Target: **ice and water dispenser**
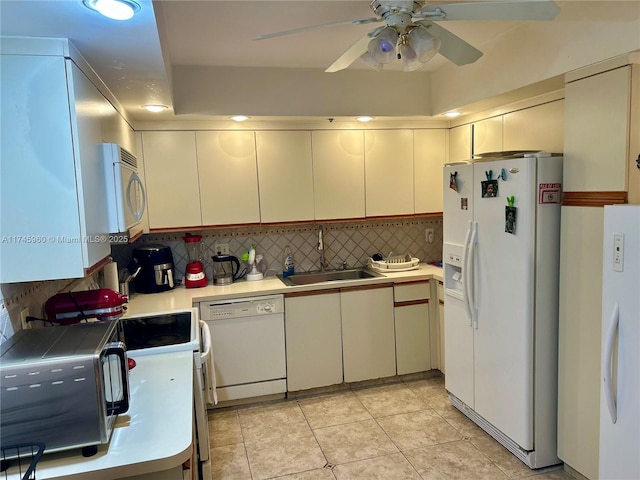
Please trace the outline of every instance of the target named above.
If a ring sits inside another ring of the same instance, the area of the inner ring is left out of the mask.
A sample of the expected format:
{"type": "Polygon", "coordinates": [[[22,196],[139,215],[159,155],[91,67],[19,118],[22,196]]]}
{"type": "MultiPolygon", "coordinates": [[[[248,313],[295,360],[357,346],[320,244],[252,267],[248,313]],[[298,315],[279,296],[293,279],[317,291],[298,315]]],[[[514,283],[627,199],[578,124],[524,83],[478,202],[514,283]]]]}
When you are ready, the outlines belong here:
{"type": "Polygon", "coordinates": [[[450,244],[445,243],[444,247],[443,258],[445,295],[449,295],[462,300],[464,299],[463,286],[463,255],[464,251],[462,245],[450,244]]]}

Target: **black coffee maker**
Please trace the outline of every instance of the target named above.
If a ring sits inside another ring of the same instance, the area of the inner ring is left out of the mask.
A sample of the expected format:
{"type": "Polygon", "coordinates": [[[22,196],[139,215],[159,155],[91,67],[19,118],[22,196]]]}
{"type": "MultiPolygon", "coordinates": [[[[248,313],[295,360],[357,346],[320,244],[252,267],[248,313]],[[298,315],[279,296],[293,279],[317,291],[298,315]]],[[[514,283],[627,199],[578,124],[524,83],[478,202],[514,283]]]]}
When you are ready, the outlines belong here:
{"type": "Polygon", "coordinates": [[[175,271],[171,249],[167,246],[156,244],[149,244],[134,249],[132,263],[136,266],[140,266],[141,270],[133,281],[136,292],[143,293],[155,293],[173,289],[175,285],[175,279],[174,275],[175,271]]]}

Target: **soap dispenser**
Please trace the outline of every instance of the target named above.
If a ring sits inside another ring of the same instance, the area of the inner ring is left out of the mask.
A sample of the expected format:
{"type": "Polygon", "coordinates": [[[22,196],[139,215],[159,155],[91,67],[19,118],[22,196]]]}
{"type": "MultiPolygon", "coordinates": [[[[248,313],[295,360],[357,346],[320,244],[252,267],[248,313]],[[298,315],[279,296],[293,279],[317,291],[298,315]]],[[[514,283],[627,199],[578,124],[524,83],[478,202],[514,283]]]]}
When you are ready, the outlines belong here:
{"type": "Polygon", "coordinates": [[[282,273],[283,277],[287,277],[294,274],[294,264],[293,255],[289,246],[287,245],[284,252],[283,261],[282,273]]]}

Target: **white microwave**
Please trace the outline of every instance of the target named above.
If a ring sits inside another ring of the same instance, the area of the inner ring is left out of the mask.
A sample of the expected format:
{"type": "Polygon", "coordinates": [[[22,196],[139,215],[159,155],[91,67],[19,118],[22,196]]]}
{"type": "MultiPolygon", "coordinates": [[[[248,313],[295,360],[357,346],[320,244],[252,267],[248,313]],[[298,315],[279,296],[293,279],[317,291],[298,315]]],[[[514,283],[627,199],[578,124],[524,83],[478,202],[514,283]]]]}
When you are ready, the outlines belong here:
{"type": "Polygon", "coordinates": [[[107,213],[109,233],[129,232],[130,229],[140,223],[146,206],[146,201],[144,185],[137,173],[137,158],[125,149],[114,143],[102,143],[102,152],[106,177],[107,197],[107,213]]]}

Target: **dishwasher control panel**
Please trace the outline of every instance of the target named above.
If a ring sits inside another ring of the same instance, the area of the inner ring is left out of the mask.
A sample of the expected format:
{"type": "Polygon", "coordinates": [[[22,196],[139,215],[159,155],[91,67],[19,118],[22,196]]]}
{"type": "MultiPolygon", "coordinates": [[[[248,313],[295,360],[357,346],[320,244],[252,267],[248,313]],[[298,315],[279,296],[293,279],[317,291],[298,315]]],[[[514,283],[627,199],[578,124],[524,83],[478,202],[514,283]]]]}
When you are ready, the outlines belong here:
{"type": "Polygon", "coordinates": [[[223,319],[254,316],[275,314],[284,312],[284,300],[282,295],[269,295],[267,296],[232,299],[200,303],[200,314],[202,320],[219,320],[223,319]]]}

